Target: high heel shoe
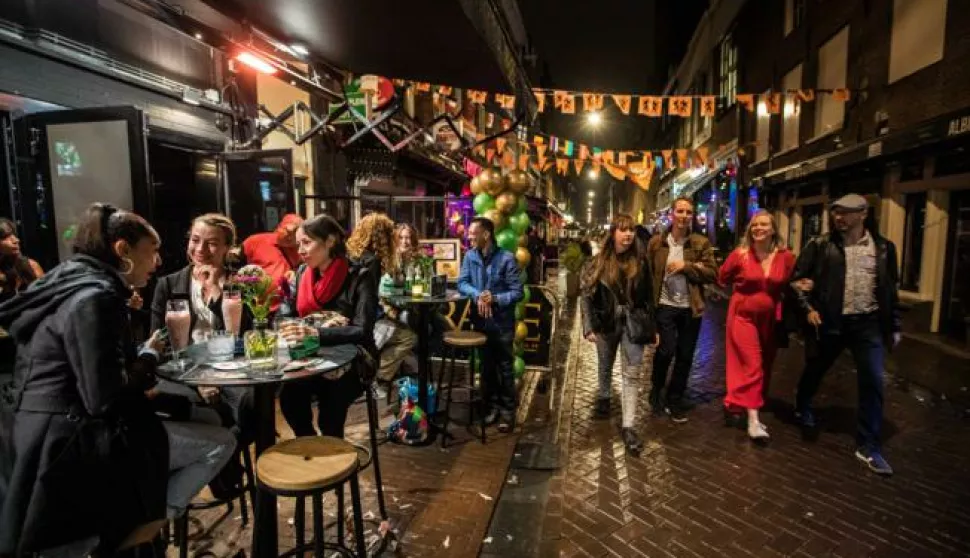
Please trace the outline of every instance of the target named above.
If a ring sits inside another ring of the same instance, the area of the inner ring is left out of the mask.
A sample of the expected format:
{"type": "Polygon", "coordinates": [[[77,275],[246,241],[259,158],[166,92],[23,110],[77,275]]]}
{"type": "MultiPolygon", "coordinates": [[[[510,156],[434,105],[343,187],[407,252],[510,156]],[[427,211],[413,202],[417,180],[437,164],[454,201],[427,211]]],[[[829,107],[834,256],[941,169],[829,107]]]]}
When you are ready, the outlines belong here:
{"type": "Polygon", "coordinates": [[[749,437],[753,443],[761,445],[767,444],[770,439],[770,437],[764,425],[759,422],[752,422],[754,423],[749,423],[747,429],[749,437]]]}

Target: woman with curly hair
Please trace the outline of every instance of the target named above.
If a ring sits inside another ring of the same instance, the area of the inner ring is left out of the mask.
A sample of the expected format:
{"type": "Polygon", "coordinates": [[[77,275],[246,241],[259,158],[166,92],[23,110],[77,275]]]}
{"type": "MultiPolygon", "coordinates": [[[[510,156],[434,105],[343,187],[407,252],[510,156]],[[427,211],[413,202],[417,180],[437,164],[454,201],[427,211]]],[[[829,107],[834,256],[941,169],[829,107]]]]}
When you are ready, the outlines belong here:
{"type": "Polygon", "coordinates": [[[395,223],[383,213],[370,213],[362,218],[349,237],[346,242],[347,254],[350,259],[370,270],[370,276],[374,282],[375,293],[379,285],[380,277],[385,273],[392,273],[396,266],[394,243],[395,233],[395,223]]]}

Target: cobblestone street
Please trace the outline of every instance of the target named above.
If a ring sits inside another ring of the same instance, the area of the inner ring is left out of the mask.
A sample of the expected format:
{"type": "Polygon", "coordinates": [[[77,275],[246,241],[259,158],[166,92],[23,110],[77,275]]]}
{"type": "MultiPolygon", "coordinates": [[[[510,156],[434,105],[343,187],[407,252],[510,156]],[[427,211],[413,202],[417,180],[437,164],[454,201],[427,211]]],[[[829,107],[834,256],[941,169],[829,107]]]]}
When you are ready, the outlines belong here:
{"type": "Polygon", "coordinates": [[[844,356],[826,378],[816,404],[824,428],[819,439],[806,442],[791,421],[791,404],[804,355],[798,342],[778,355],[765,422],[772,438],[768,448],[753,447],[744,432],[724,427],[720,403],[724,388],[723,306],[710,309],[704,321],[690,386],[691,396],[698,405],[687,424],[677,425],[665,418],[648,418],[646,401],[652,352],[647,355],[637,421],[646,446],[640,458],[627,457],[619,437],[619,368],[614,369],[614,415],[610,421],[593,420],[596,389],[596,357],[593,345],[582,340],[575,317],[571,318],[572,329],[563,400],[564,414],[560,429],[566,458],[551,484],[542,537],[543,556],[970,556],[970,484],[965,473],[970,465],[970,427],[963,413],[891,378],[887,380],[884,435],[885,454],[897,473],[889,479],[870,474],[854,457],[855,381],[852,360],[844,356]]]}

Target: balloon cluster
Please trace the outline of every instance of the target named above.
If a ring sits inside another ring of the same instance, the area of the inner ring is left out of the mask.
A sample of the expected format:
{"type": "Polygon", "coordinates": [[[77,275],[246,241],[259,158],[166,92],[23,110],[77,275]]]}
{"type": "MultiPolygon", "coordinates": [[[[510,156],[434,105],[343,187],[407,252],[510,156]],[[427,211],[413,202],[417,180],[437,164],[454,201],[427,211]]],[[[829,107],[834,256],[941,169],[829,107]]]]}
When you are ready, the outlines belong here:
{"type": "MultiPolygon", "coordinates": [[[[527,203],[524,193],[529,189],[529,178],[526,172],[516,169],[503,176],[498,168],[488,168],[471,180],[470,189],[474,196],[473,205],[476,215],[490,220],[493,224],[496,232],[494,241],[502,248],[514,254],[520,270],[520,281],[525,285],[528,277],[526,269],[532,259],[528,249],[526,232],[530,224],[530,220],[526,211],[527,203]]],[[[524,298],[515,306],[515,313],[514,370],[516,378],[521,377],[525,372],[524,349],[524,341],[528,334],[528,328],[524,321],[526,313],[526,305],[532,296],[529,287],[524,285],[524,298]]]]}

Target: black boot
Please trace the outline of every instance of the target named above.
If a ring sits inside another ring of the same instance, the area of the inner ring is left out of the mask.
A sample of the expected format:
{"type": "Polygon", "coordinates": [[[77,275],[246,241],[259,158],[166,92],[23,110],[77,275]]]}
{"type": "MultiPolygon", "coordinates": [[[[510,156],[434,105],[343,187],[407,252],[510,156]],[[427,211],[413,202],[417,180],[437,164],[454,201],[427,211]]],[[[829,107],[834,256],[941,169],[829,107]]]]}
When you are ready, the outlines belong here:
{"type": "Polygon", "coordinates": [[[634,456],[639,456],[643,448],[643,443],[633,428],[621,428],[621,435],[627,452],[634,456]]]}
{"type": "Polygon", "coordinates": [[[650,393],[648,401],[651,409],[651,416],[656,417],[664,416],[664,402],[660,390],[653,389],[650,393]]]}
{"type": "Polygon", "coordinates": [[[605,398],[598,398],[596,403],[595,414],[595,419],[607,419],[610,417],[610,413],[611,401],[609,397],[605,398]]]}
{"type": "Polygon", "coordinates": [[[723,409],[724,416],[725,427],[742,429],[743,430],[747,428],[747,420],[745,415],[741,413],[734,413],[725,408],[723,409]]]}

